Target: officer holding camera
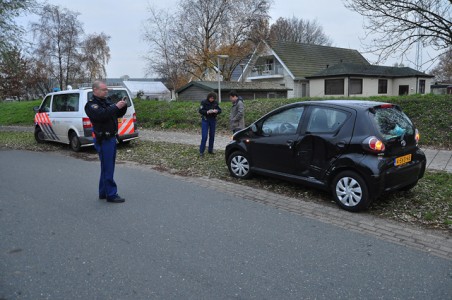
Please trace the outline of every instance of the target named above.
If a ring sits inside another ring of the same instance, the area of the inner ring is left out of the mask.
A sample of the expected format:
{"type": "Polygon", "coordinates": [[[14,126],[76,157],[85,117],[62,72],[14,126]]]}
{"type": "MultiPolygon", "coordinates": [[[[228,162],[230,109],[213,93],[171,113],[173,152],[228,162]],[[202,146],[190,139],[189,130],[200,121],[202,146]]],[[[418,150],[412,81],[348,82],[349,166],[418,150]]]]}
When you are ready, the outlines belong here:
{"type": "Polygon", "coordinates": [[[93,92],[93,97],[89,100],[85,106],[85,111],[93,126],[93,130],[94,144],[95,148],[98,153],[101,164],[101,171],[99,185],[99,199],[105,199],[109,202],[116,203],[121,203],[126,200],[117,194],[117,186],[114,180],[114,174],[116,154],[116,136],[118,128],[118,118],[123,117],[127,110],[127,106],[126,97],[114,104],[108,96],[108,90],[105,82],[97,80],[92,84],[93,92]]]}

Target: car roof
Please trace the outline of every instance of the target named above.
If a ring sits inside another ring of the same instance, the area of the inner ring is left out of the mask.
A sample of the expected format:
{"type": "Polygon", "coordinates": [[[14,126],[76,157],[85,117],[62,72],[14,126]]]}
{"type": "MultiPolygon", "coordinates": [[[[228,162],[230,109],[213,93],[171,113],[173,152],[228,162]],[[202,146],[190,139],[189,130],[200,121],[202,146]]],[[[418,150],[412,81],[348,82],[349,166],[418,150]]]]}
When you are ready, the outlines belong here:
{"type": "MultiPolygon", "coordinates": [[[[88,91],[88,92],[92,91],[92,87],[80,87],[82,88],[75,89],[71,89],[54,92],[47,93],[46,96],[49,95],[56,95],[61,94],[74,93],[88,91]]],[[[108,86],[107,88],[110,90],[128,90],[124,87],[120,86],[108,86]]]]}
{"type": "Polygon", "coordinates": [[[314,100],[316,101],[311,101],[297,102],[297,104],[318,105],[332,105],[340,107],[344,107],[353,108],[357,110],[367,110],[367,109],[383,105],[391,105],[391,103],[363,100],[314,100]]]}

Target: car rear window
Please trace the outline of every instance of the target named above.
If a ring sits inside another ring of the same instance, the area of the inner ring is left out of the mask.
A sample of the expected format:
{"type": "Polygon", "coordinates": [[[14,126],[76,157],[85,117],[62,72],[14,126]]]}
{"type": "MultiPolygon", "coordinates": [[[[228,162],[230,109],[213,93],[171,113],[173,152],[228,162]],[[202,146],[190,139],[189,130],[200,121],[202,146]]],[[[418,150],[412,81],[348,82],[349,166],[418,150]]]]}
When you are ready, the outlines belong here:
{"type": "Polygon", "coordinates": [[[384,139],[388,140],[406,135],[410,135],[414,134],[414,130],[413,125],[410,119],[401,111],[395,107],[380,107],[375,109],[375,113],[373,114],[373,118],[376,124],[376,127],[384,139]]]}

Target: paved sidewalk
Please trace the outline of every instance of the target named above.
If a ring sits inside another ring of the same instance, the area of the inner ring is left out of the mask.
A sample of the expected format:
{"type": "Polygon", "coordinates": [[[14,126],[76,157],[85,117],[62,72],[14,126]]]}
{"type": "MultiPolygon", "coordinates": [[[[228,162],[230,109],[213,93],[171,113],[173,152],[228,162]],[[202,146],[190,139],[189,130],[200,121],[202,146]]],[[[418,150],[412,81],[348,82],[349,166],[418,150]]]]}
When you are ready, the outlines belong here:
{"type": "MultiPolygon", "coordinates": [[[[140,129],[140,136],[143,140],[158,141],[164,141],[174,143],[180,143],[194,145],[199,145],[201,136],[200,133],[193,133],[174,131],[163,131],[144,129],[140,129]]],[[[427,158],[427,169],[440,170],[452,173],[452,151],[444,150],[439,150],[428,148],[421,149],[424,151],[427,158]]],[[[224,149],[227,144],[230,140],[231,136],[217,134],[215,138],[215,149],[224,149]]]]}

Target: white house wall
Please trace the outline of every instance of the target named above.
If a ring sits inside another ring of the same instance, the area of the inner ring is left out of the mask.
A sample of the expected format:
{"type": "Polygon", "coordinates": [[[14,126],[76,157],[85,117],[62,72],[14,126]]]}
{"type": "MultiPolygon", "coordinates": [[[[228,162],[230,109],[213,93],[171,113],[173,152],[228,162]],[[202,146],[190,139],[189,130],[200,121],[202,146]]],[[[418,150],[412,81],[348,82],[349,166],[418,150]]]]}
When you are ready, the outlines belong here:
{"type": "MultiPolygon", "coordinates": [[[[412,78],[392,79],[388,79],[387,93],[383,94],[378,94],[378,82],[380,78],[358,78],[363,80],[363,93],[350,95],[348,94],[349,80],[349,77],[335,78],[336,79],[344,79],[344,94],[332,95],[324,95],[325,83],[325,79],[311,79],[309,82],[309,97],[333,97],[337,96],[338,97],[351,96],[355,97],[360,96],[364,97],[375,96],[398,96],[399,90],[400,85],[409,85],[409,94],[414,94],[418,93],[419,85],[415,84],[419,80],[426,80],[425,90],[425,94],[429,94],[431,91],[431,87],[432,79],[428,78],[412,78]]],[[[351,79],[357,79],[357,77],[351,77],[351,79]]]]}

